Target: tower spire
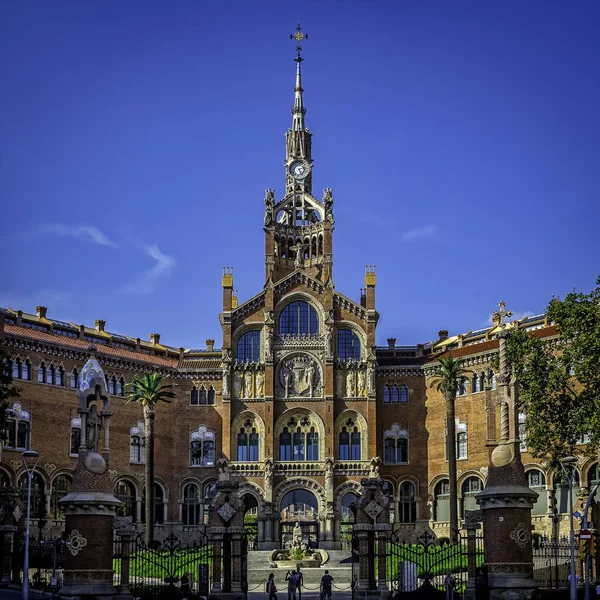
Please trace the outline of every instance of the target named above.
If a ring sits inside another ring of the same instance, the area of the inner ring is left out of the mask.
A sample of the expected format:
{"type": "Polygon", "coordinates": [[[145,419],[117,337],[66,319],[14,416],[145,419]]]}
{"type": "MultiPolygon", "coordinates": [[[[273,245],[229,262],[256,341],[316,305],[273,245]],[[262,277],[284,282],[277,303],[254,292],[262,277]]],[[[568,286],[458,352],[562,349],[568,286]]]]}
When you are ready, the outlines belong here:
{"type": "Polygon", "coordinates": [[[303,32],[299,22],[295,33],[290,35],[290,39],[294,39],[297,42],[295,63],[297,62],[294,106],[292,110],[293,117],[292,130],[297,131],[305,131],[305,126],[304,117],[306,110],[303,104],[303,91],[301,77],[301,63],[303,59],[301,55],[302,49],[301,43],[304,39],[308,39],[308,35],[303,32]]]}

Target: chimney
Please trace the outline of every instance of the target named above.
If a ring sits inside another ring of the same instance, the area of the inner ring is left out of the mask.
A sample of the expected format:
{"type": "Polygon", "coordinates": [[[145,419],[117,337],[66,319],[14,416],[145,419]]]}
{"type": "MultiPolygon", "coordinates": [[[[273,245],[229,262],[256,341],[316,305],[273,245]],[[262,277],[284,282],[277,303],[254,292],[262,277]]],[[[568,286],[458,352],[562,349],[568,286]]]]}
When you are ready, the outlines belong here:
{"type": "Polygon", "coordinates": [[[214,350],[214,346],[215,340],[213,339],[206,339],[206,346],[208,351],[211,352],[214,350]]]}
{"type": "Polygon", "coordinates": [[[104,332],[106,322],[104,321],[106,320],[95,320],[95,327],[96,331],[100,332],[104,332]]]}
{"type": "Polygon", "coordinates": [[[138,336],[138,338],[136,338],[136,342],[135,351],[140,351],[141,347],[141,340],[138,336]]]}
{"type": "Polygon", "coordinates": [[[85,327],[84,325],[80,325],[79,328],[79,339],[84,339],[85,335],[85,327]]]}
{"type": "Polygon", "coordinates": [[[447,339],[448,339],[448,330],[439,330],[438,333],[439,341],[443,341],[447,339]]]}
{"type": "Polygon", "coordinates": [[[180,347],[179,350],[179,361],[183,361],[185,349],[182,347],[180,347]]]}
{"type": "Polygon", "coordinates": [[[396,344],[396,338],[392,337],[388,338],[387,339],[388,347],[391,348],[395,348],[396,344]]]}
{"type": "Polygon", "coordinates": [[[156,345],[160,343],[160,334],[158,333],[151,333],[150,336],[150,340],[153,345],[156,345]]]}
{"type": "Polygon", "coordinates": [[[37,307],[36,305],[36,314],[38,318],[42,318],[45,319],[47,314],[47,307],[38,305],[37,307]]]}
{"type": "Polygon", "coordinates": [[[17,313],[17,325],[20,326],[22,325],[22,318],[23,312],[20,310],[18,310],[17,313]]]}

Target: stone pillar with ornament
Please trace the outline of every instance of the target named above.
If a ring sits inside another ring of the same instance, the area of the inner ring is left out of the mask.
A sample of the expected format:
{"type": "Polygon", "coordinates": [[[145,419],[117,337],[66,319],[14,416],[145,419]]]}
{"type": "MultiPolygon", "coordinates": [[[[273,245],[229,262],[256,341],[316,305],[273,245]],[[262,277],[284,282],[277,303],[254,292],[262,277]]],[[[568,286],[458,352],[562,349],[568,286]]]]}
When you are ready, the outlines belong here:
{"type": "Polygon", "coordinates": [[[358,580],[354,581],[355,588],[354,593],[355,598],[386,598],[391,595],[386,581],[387,565],[387,546],[392,530],[389,517],[391,499],[383,492],[384,481],[378,477],[361,479],[362,489],[359,498],[354,506],[355,518],[353,529],[353,545],[354,551],[358,556],[358,580]]]}
{"type": "Polygon", "coordinates": [[[121,503],[112,493],[112,482],[109,472],[109,424],[111,415],[105,375],[96,357],[92,355],[82,369],[77,393],[79,401],[78,412],[81,422],[81,433],[77,464],[75,469],[71,491],[58,502],[65,515],[65,528],[67,547],[63,576],[63,586],[60,591],[61,596],[83,596],[96,599],[111,598],[118,593],[120,598],[131,597],[127,590],[117,590],[113,584],[113,520],[121,503]]]}
{"type": "Polygon", "coordinates": [[[500,302],[500,308],[493,315],[499,341],[499,369],[495,397],[487,392],[487,436],[490,449],[488,475],[485,489],[477,495],[477,501],[482,511],[485,541],[485,567],[488,572],[489,600],[527,600],[531,598],[536,587],[533,572],[531,510],[539,494],[529,489],[520,454],[520,443],[518,427],[518,389],[516,381],[510,375],[507,358],[507,338],[510,334],[505,320],[513,314],[506,310],[505,302],[500,302]],[[499,428],[497,424],[497,413],[500,417],[499,428]]]}
{"type": "Polygon", "coordinates": [[[207,531],[213,543],[213,572],[209,600],[245,600],[246,588],[246,574],[244,570],[247,550],[246,541],[246,531],[244,525],[244,504],[240,493],[239,484],[231,480],[228,462],[224,459],[219,459],[218,463],[219,473],[218,479],[209,501],[209,519],[207,531]]]}

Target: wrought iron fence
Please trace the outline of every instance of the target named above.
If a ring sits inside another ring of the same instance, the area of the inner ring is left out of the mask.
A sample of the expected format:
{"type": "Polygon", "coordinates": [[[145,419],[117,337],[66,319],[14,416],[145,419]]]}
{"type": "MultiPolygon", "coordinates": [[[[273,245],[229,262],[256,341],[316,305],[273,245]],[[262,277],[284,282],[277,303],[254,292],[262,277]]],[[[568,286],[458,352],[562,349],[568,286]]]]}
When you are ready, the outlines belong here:
{"type": "MultiPolygon", "coordinates": [[[[570,540],[569,536],[552,537],[533,535],[533,545],[534,577],[539,588],[555,589],[568,587],[570,568],[570,540]]],[[[578,544],[575,544],[575,552],[576,570],[578,574],[583,572],[578,544]]]]}

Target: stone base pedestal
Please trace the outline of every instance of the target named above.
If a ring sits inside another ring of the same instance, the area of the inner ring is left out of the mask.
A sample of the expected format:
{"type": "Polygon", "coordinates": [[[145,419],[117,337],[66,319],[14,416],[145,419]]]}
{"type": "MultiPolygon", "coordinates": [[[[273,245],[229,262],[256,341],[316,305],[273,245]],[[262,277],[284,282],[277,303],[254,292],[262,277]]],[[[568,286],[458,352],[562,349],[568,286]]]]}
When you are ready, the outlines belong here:
{"type": "Polygon", "coordinates": [[[353,594],[354,598],[360,598],[366,600],[374,599],[391,598],[391,591],[386,589],[376,589],[372,590],[360,589],[356,589],[353,594]]]}
{"type": "Polygon", "coordinates": [[[242,592],[214,592],[214,591],[208,594],[208,600],[246,600],[246,595],[242,592]]]}

